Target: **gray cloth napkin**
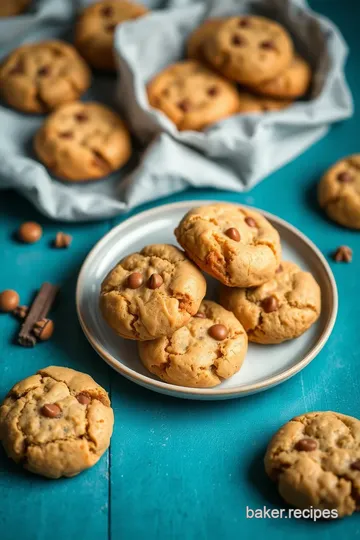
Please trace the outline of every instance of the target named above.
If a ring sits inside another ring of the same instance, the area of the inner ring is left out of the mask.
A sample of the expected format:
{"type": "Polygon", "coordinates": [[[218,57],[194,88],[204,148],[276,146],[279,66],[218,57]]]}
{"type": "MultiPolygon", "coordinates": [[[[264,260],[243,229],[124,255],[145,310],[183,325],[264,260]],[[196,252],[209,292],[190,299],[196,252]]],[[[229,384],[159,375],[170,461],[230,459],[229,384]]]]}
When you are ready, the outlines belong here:
{"type": "MultiPolygon", "coordinates": [[[[339,31],[331,22],[311,11],[305,0],[212,0],[187,0],[149,1],[145,3],[153,8],[164,8],[135,21],[125,23],[117,28],[115,40],[120,77],[95,75],[94,82],[85,99],[96,99],[120,110],[125,116],[137,141],[132,161],[120,171],[101,181],[70,185],[56,180],[36,159],[32,150],[32,137],[44,119],[40,116],[25,115],[0,105],[0,188],[16,188],[48,217],[70,221],[82,221],[112,217],[142,203],[183,190],[190,186],[209,187],[239,191],[247,190],[275,170],[298,155],[326,133],[332,123],[352,115],[352,102],[343,71],[347,48],[339,31]],[[179,133],[171,121],[160,112],[149,108],[144,86],[159,70],[183,57],[185,40],[190,33],[205,17],[236,14],[245,12],[263,14],[282,22],[292,34],[297,48],[311,63],[315,74],[310,99],[298,102],[286,110],[263,114],[237,115],[212,126],[202,133],[190,132],[179,133]]],[[[0,52],[4,55],[21,43],[54,37],[71,40],[73,20],[78,9],[89,2],[85,0],[38,0],[27,15],[0,21],[0,52]]]]}

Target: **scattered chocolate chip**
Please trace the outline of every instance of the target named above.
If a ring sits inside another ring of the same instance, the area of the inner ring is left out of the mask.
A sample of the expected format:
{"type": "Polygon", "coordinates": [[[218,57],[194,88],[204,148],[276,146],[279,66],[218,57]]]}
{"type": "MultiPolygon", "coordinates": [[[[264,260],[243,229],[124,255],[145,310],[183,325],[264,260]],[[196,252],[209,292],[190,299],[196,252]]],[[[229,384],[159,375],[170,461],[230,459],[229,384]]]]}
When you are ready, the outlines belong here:
{"type": "Polygon", "coordinates": [[[191,105],[188,99],[184,99],[181,101],[177,103],[178,107],[184,112],[188,112],[190,109],[191,105]]]}
{"type": "Polygon", "coordinates": [[[53,322],[49,319],[43,318],[35,323],[33,328],[33,332],[36,337],[41,341],[46,341],[50,339],[54,331],[54,326],[53,322]]]}
{"type": "Polygon", "coordinates": [[[82,393],[81,393],[76,396],[79,403],[83,405],[87,405],[91,402],[91,398],[89,395],[82,393]]]}
{"type": "Polygon", "coordinates": [[[34,222],[24,222],[20,227],[18,231],[18,238],[24,243],[34,243],[38,241],[42,236],[42,227],[38,223],[34,222]]]}
{"type": "Polygon", "coordinates": [[[132,289],[136,289],[140,287],[143,283],[144,279],[142,274],[138,272],[133,272],[135,273],[130,274],[127,279],[127,286],[132,289]]]}
{"type": "Polygon", "coordinates": [[[81,122],[86,122],[88,120],[88,116],[84,112],[80,112],[75,114],[75,118],[78,122],[83,123],[81,122]]]}
{"type": "Polygon", "coordinates": [[[266,298],[261,302],[261,305],[266,314],[277,310],[278,308],[278,303],[277,299],[273,296],[270,296],[266,298]]]}
{"type": "Polygon", "coordinates": [[[71,244],[72,240],[72,236],[63,232],[59,231],[56,235],[55,239],[53,244],[55,248],[60,248],[58,249],[64,248],[68,248],[71,244]]]}
{"type": "Polygon", "coordinates": [[[23,74],[24,72],[24,65],[22,61],[18,61],[12,68],[9,72],[10,75],[23,74]]]}
{"type": "Polygon", "coordinates": [[[163,279],[161,275],[155,273],[151,275],[148,281],[148,287],[151,289],[156,289],[160,287],[163,283],[163,279]]]}
{"type": "Polygon", "coordinates": [[[266,40],[260,43],[260,48],[270,50],[274,49],[275,47],[273,42],[269,40],[266,40]]]}
{"type": "Polygon", "coordinates": [[[100,11],[100,14],[105,17],[109,17],[113,15],[114,11],[112,7],[110,6],[103,6],[100,11]]]}
{"type": "Polygon", "coordinates": [[[252,217],[246,217],[245,220],[245,222],[248,226],[253,227],[257,227],[257,225],[255,221],[252,217]]]}
{"type": "Polygon", "coordinates": [[[62,412],[59,406],[55,404],[45,404],[41,409],[41,414],[46,417],[49,418],[60,418],[62,414],[62,412]]]}
{"type": "Polygon", "coordinates": [[[222,341],[226,338],[228,334],[228,330],[227,329],[224,325],[220,324],[216,324],[212,326],[208,329],[208,331],[209,335],[214,339],[218,341],[222,341]]]}
{"type": "Polygon", "coordinates": [[[303,438],[296,443],[295,448],[296,450],[301,451],[305,451],[307,452],[316,450],[317,446],[317,442],[313,439],[309,438],[303,438]]]}
{"type": "Polygon", "coordinates": [[[333,259],[337,262],[341,262],[350,263],[352,260],[353,253],[351,248],[347,246],[343,245],[345,246],[339,246],[333,254],[333,259]]]}
{"type": "Polygon", "coordinates": [[[200,312],[198,312],[193,316],[197,318],[205,319],[207,318],[205,314],[200,312]]]}
{"type": "Polygon", "coordinates": [[[16,309],[19,304],[19,297],[18,293],[14,290],[8,289],[10,290],[5,290],[0,293],[0,311],[5,312],[11,312],[16,309]]]}
{"type": "Polygon", "coordinates": [[[208,87],[207,94],[210,96],[215,96],[219,94],[219,88],[215,85],[209,88],[208,87]]]}
{"type": "Polygon", "coordinates": [[[13,311],[13,315],[21,320],[23,320],[26,318],[29,311],[29,310],[28,306],[22,305],[24,306],[17,306],[13,311]]]}
{"type": "Polygon", "coordinates": [[[105,26],[105,30],[110,33],[114,32],[116,28],[116,23],[111,23],[105,26]]]}
{"type": "Polygon", "coordinates": [[[238,46],[244,45],[245,44],[245,40],[241,37],[238,35],[234,35],[231,40],[233,45],[238,46]]]}
{"type": "Polygon", "coordinates": [[[238,26],[243,28],[251,26],[250,25],[250,21],[247,19],[240,19],[238,22],[238,26]]]}
{"type": "Polygon", "coordinates": [[[239,242],[241,238],[240,234],[237,228],[231,227],[225,231],[225,234],[231,239],[237,242],[239,242]]]}
{"type": "Polygon", "coordinates": [[[356,470],[360,471],[360,459],[357,460],[350,465],[350,467],[352,470],[356,470]]]}
{"type": "Polygon", "coordinates": [[[352,175],[348,172],[345,171],[340,173],[337,176],[337,180],[342,183],[349,183],[353,181],[354,179],[352,175]]]}
{"type": "Polygon", "coordinates": [[[280,264],[276,270],[276,273],[281,273],[283,270],[283,266],[280,264]]]}
{"type": "Polygon", "coordinates": [[[65,139],[72,139],[73,137],[73,132],[71,131],[67,131],[59,133],[59,137],[65,139]]]}
{"type": "Polygon", "coordinates": [[[39,68],[37,72],[38,76],[45,77],[43,76],[48,76],[50,74],[51,70],[50,66],[44,66],[40,68],[39,68]]]}

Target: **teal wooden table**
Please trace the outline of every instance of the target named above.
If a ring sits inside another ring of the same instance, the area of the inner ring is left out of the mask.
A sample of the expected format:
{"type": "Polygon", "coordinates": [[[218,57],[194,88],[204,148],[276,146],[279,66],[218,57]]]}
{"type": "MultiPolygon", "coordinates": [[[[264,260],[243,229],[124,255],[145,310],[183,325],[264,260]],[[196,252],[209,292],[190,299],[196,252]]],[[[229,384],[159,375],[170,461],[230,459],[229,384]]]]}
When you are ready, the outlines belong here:
{"type": "MultiPolygon", "coordinates": [[[[267,179],[249,193],[241,195],[208,191],[190,191],[156,203],[172,202],[183,198],[216,199],[247,203],[269,211],[289,221],[310,237],[327,256],[340,244],[350,245],[354,250],[354,261],[348,265],[331,263],[339,289],[340,304],[337,322],[331,338],[317,358],[302,372],[284,384],[265,392],[247,398],[221,402],[184,401],[155,394],[127,381],[108,367],[89,346],[77,321],[74,296],[77,274],[84,258],[94,243],[123,218],[95,224],[65,225],[47,221],[17,194],[0,192],[0,289],[15,288],[26,305],[43,280],[61,284],[61,300],[54,314],[56,332],[52,340],[31,349],[24,349],[12,343],[19,324],[10,316],[0,315],[0,398],[18,380],[49,364],[68,366],[89,373],[110,392],[115,414],[115,428],[110,450],[94,468],[72,479],[49,481],[22,471],[0,451],[0,540],[116,539],[127,540],[207,540],[247,538],[258,539],[306,538],[315,539],[351,538],[360,537],[360,515],[337,522],[314,522],[292,519],[245,519],[245,508],[285,507],[264,472],[262,462],[266,445],[273,432],[294,415],[313,410],[333,410],[360,417],[360,354],[359,350],[360,312],[359,292],[360,234],[338,228],[321,214],[316,204],[316,185],[323,170],[342,155],[360,151],[359,130],[360,112],[351,119],[334,127],[327,137],[314,146],[302,156],[267,179]],[[26,247],[15,242],[13,234],[23,220],[37,220],[44,226],[44,238],[37,244],[26,247]],[[65,251],[51,249],[50,242],[58,230],[64,230],[74,236],[72,247],[65,251]]],[[[335,21],[342,31],[352,51],[346,71],[356,104],[360,108],[360,72],[359,65],[360,1],[341,2],[314,0],[312,5],[335,21]]]]}

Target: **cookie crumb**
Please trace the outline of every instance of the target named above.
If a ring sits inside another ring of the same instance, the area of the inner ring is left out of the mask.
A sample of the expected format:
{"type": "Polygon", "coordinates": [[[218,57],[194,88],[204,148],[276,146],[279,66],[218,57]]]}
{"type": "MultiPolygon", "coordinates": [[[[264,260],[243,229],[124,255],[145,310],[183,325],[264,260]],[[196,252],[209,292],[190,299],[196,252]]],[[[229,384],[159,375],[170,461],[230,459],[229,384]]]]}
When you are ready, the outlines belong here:
{"type": "Polygon", "coordinates": [[[55,239],[53,244],[55,248],[61,249],[62,248],[68,248],[71,244],[72,240],[72,236],[63,232],[59,231],[56,235],[55,239]]]}
{"type": "Polygon", "coordinates": [[[352,260],[353,252],[351,248],[347,246],[339,246],[333,254],[332,256],[335,262],[343,262],[348,263],[352,262],[352,260]]]}

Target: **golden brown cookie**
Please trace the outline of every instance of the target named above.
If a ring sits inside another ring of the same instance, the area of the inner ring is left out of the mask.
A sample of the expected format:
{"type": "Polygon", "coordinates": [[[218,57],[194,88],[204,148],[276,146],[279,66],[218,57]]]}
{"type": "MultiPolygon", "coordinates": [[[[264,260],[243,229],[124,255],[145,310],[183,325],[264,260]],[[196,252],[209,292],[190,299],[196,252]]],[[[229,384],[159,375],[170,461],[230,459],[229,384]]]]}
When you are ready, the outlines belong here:
{"type": "Polygon", "coordinates": [[[283,261],[279,266],[277,271],[273,278],[259,287],[251,288],[231,288],[223,286],[220,292],[220,303],[227,309],[233,312],[247,332],[250,341],[265,344],[275,344],[300,336],[318,319],[321,309],[321,292],[319,286],[312,275],[308,272],[302,271],[295,263],[283,261]]]}
{"type": "Polygon", "coordinates": [[[10,17],[18,15],[25,11],[30,4],[32,0],[0,0],[0,17],[10,17]]]}
{"type": "Polygon", "coordinates": [[[82,55],[92,67],[102,70],[109,70],[114,71],[116,68],[116,63],[115,56],[113,52],[113,45],[114,33],[117,25],[123,22],[141,17],[147,13],[148,9],[143,5],[124,0],[103,0],[103,1],[92,4],[83,10],[78,19],[75,31],[75,44],[82,55]]]}
{"type": "Polygon", "coordinates": [[[101,178],[109,174],[125,164],[131,155],[131,141],[129,133],[121,118],[113,111],[101,104],[88,102],[84,103],[76,102],[61,107],[47,118],[35,136],[34,148],[39,158],[56,176],[68,181],[81,181],[101,178]]]}
{"type": "Polygon", "coordinates": [[[77,100],[88,88],[91,82],[90,70],[73,46],[59,40],[50,40],[21,46],[12,52],[3,63],[0,68],[0,92],[3,99],[11,106],[22,111],[36,113],[41,113],[49,111],[69,102],[77,100]]]}
{"type": "Polygon", "coordinates": [[[186,49],[188,58],[194,60],[201,62],[205,62],[206,61],[205,57],[203,53],[203,47],[207,40],[213,36],[214,31],[216,31],[220,24],[223,22],[224,18],[214,17],[206,20],[198,27],[191,33],[187,41],[186,49]]]}
{"type": "Polygon", "coordinates": [[[355,154],[341,159],[326,172],[319,185],[318,192],[318,197],[320,205],[331,219],[340,224],[348,228],[355,229],[360,229],[360,154],[355,154]]]}
{"type": "Polygon", "coordinates": [[[235,86],[196,61],[188,60],[171,65],[156,76],[149,84],[147,89],[149,102],[152,107],[159,109],[167,115],[175,124],[179,130],[201,130],[235,113],[239,106],[239,96],[235,86]]]}
{"type": "Polygon", "coordinates": [[[248,287],[260,285],[273,277],[280,261],[281,255],[281,250],[279,234],[264,216],[254,210],[235,205],[223,203],[219,203],[192,209],[184,217],[175,231],[176,238],[191,259],[203,270],[217,279],[222,283],[231,287],[248,287]]]}
{"type": "Polygon", "coordinates": [[[88,375],[68,368],[51,366],[43,369],[15,385],[10,391],[0,408],[0,439],[9,457],[30,471],[50,478],[71,477],[94,465],[109,447],[114,421],[113,411],[106,391],[101,387],[88,375]]]}
{"type": "Polygon", "coordinates": [[[310,508],[327,509],[335,511],[328,518],[347,516],[360,509],[360,421],[356,418],[338,413],[337,412],[311,412],[294,418],[282,427],[273,437],[268,447],[265,458],[265,469],[270,478],[276,482],[280,494],[287,503],[298,508],[310,508]]]}
{"type": "Polygon", "coordinates": [[[214,387],[238,372],[244,360],[247,350],[248,341],[245,331],[234,315],[214,302],[204,300],[197,314],[189,320],[187,324],[168,337],[163,337],[151,341],[139,342],[139,349],[140,357],[144,365],[149,371],[168,383],[189,387],[214,387]]]}
{"type": "Polygon", "coordinates": [[[172,334],[180,327],[186,324],[197,311],[206,292],[206,283],[205,279],[197,267],[190,262],[183,252],[171,245],[163,244],[156,244],[145,247],[138,253],[133,253],[120,261],[104,280],[101,287],[100,302],[100,307],[105,320],[114,331],[125,338],[139,340],[149,340],[172,334]]]}
{"type": "Polygon", "coordinates": [[[274,79],[260,83],[251,87],[254,92],[258,94],[275,98],[290,100],[298,98],[306,94],[310,84],[311,78],[311,70],[309,65],[303,58],[298,55],[295,55],[290,65],[274,79]]]}
{"type": "Polygon", "coordinates": [[[238,113],[260,113],[265,112],[278,111],[284,109],[288,107],[292,104],[292,101],[288,100],[272,98],[253,94],[249,92],[240,90],[239,93],[239,104],[238,113]]]}
{"type": "Polygon", "coordinates": [[[203,50],[207,61],[221,73],[230,79],[245,84],[254,85],[274,78],[287,68],[293,59],[293,48],[292,41],[288,33],[281,25],[267,18],[249,15],[251,16],[242,16],[232,17],[224,21],[214,33],[213,38],[206,41],[203,50]]]}

